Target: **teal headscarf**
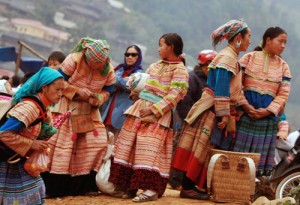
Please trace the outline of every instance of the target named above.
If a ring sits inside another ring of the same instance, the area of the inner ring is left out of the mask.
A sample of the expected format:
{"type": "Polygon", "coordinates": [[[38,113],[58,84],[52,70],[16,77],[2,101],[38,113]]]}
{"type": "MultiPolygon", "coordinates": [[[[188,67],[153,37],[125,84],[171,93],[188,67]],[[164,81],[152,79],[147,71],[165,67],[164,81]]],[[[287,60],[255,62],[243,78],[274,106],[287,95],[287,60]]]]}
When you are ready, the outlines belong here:
{"type": "Polygon", "coordinates": [[[39,71],[26,81],[22,86],[13,96],[13,104],[15,104],[22,100],[20,99],[27,96],[37,95],[44,85],[48,85],[55,81],[55,80],[59,78],[63,78],[63,77],[58,71],[48,67],[42,67],[39,71]]]}

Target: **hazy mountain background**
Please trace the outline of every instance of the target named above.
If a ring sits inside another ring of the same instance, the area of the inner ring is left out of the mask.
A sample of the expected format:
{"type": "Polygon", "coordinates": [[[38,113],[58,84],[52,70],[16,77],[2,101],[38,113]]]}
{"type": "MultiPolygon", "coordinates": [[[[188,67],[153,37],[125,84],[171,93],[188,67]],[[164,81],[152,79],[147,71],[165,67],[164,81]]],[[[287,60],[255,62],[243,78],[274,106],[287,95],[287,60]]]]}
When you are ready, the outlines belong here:
{"type": "MultiPolygon", "coordinates": [[[[210,34],[216,28],[229,20],[243,18],[252,30],[252,43],[248,51],[250,51],[259,44],[266,29],[271,26],[279,26],[285,29],[288,34],[288,41],[287,46],[282,56],[288,63],[292,72],[293,77],[292,84],[292,93],[290,97],[286,108],[286,112],[293,129],[300,127],[299,118],[299,89],[299,77],[300,29],[300,25],[298,21],[300,18],[300,0],[251,0],[247,1],[243,0],[128,0],[124,1],[108,0],[83,0],[79,1],[75,0],[32,0],[36,9],[31,17],[43,22],[45,25],[52,26],[58,29],[63,29],[54,24],[53,19],[55,12],[59,11],[71,15],[75,15],[68,8],[74,3],[80,6],[86,14],[96,14],[97,18],[88,18],[82,15],[69,19],[75,21],[78,27],[77,29],[64,29],[72,34],[72,38],[68,44],[61,49],[67,53],[69,52],[80,38],[85,36],[106,39],[111,46],[111,56],[114,61],[118,63],[123,61],[123,53],[127,46],[131,44],[137,44],[141,45],[145,48],[143,65],[145,69],[151,63],[158,60],[157,50],[159,37],[164,33],[171,32],[176,32],[181,35],[184,41],[184,51],[187,55],[187,65],[191,67],[195,66],[197,53],[201,50],[211,48],[210,34]]],[[[226,43],[216,49],[220,50],[226,43]]],[[[245,54],[241,52],[240,57],[245,54]]]]}

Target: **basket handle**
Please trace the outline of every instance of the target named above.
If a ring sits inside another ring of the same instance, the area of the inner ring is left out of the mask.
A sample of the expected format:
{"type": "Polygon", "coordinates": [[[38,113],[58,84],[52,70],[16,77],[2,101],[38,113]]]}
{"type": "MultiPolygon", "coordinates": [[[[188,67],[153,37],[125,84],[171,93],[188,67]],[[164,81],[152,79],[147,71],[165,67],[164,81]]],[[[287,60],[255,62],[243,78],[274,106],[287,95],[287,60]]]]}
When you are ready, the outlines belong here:
{"type": "MultiPolygon", "coordinates": [[[[255,164],[252,158],[248,157],[241,157],[239,161],[237,169],[239,171],[243,171],[241,172],[245,171],[246,165],[245,161],[246,162],[248,162],[249,169],[250,173],[250,180],[255,182],[255,178],[256,170],[255,164]]],[[[250,183],[250,189],[253,196],[255,193],[255,183],[250,183]]]]}
{"type": "Polygon", "coordinates": [[[211,190],[211,184],[212,176],[215,164],[219,157],[223,156],[226,160],[224,160],[224,161],[226,165],[228,161],[228,167],[224,166],[223,161],[222,164],[222,168],[229,168],[229,161],[227,156],[223,154],[214,154],[211,158],[208,166],[207,179],[207,184],[208,194],[210,194],[211,190]]]}

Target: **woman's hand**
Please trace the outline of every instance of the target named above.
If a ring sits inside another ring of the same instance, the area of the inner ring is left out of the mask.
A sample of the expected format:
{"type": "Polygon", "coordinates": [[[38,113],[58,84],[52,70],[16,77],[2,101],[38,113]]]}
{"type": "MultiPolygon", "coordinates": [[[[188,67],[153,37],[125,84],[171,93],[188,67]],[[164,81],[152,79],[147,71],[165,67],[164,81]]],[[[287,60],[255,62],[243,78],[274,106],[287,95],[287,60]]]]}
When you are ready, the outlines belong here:
{"type": "Polygon", "coordinates": [[[48,143],[47,141],[39,140],[34,140],[31,147],[32,150],[38,151],[43,152],[41,151],[46,151],[48,147],[48,143]]]}
{"type": "Polygon", "coordinates": [[[242,106],[244,111],[249,115],[249,113],[250,111],[254,111],[255,110],[254,106],[253,106],[249,104],[246,104],[242,106]]]}
{"type": "Polygon", "coordinates": [[[152,110],[149,108],[143,108],[145,109],[141,109],[140,112],[140,117],[145,117],[150,115],[153,114],[152,110]]]}
{"type": "Polygon", "coordinates": [[[100,103],[98,98],[96,97],[90,97],[89,100],[89,102],[92,106],[97,107],[98,107],[100,103]]]}
{"type": "Polygon", "coordinates": [[[249,111],[249,112],[248,116],[249,115],[251,119],[255,120],[263,118],[268,116],[272,114],[272,113],[265,108],[260,108],[258,109],[249,111]]]}
{"type": "Polygon", "coordinates": [[[217,123],[218,128],[220,129],[224,129],[227,124],[228,120],[228,116],[222,116],[221,122],[217,123]]]}
{"type": "Polygon", "coordinates": [[[83,100],[88,101],[91,95],[93,95],[92,93],[89,89],[85,88],[79,88],[76,93],[78,96],[78,98],[83,100]]]}

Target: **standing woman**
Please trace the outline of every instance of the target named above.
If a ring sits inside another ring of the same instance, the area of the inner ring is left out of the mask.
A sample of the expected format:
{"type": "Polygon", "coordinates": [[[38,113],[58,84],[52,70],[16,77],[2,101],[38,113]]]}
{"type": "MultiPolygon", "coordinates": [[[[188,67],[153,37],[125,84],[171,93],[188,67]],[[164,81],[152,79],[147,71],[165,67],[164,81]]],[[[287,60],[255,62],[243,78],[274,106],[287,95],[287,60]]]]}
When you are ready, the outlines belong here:
{"type": "Polygon", "coordinates": [[[208,83],[208,87],[204,89],[201,98],[194,104],[185,120],[186,124],[183,128],[178,146],[174,157],[172,166],[186,173],[183,179],[180,197],[204,200],[209,198],[206,192],[206,185],[207,169],[210,157],[211,137],[214,132],[222,133],[235,131],[234,129],[228,130],[229,125],[234,124],[235,126],[234,115],[231,116],[231,110],[233,110],[242,92],[242,73],[238,64],[238,56],[241,51],[246,51],[250,43],[251,30],[246,23],[240,20],[231,20],[214,31],[211,35],[214,47],[224,40],[228,40],[228,45],[222,50],[218,54],[209,65],[208,83]],[[200,191],[195,187],[196,185],[203,191],[200,191]]]}
{"type": "Polygon", "coordinates": [[[270,27],[264,32],[262,46],[255,49],[255,51],[248,53],[241,58],[240,63],[244,70],[245,75],[243,84],[244,86],[244,95],[242,108],[245,112],[241,118],[237,125],[237,136],[234,151],[260,153],[261,156],[258,167],[258,176],[269,175],[274,163],[274,154],[278,128],[278,120],[280,111],[282,111],[290,93],[290,86],[291,74],[288,65],[280,56],[286,46],[287,38],[287,34],[281,27],[270,27]]]}
{"type": "Polygon", "coordinates": [[[30,176],[24,169],[25,157],[30,155],[34,151],[45,151],[49,145],[46,141],[38,140],[36,139],[41,135],[43,124],[51,112],[47,113],[50,105],[56,103],[60,100],[64,86],[63,76],[57,71],[47,67],[43,67],[24,84],[13,97],[14,106],[8,113],[8,119],[0,128],[0,204],[4,205],[19,204],[45,204],[45,188],[43,180],[40,176],[34,177],[30,176]],[[20,161],[16,161],[15,163],[8,163],[10,157],[15,155],[16,153],[20,156],[20,161]]]}
{"type": "Polygon", "coordinates": [[[68,110],[75,108],[70,117],[62,125],[58,133],[49,140],[49,145],[51,149],[49,156],[50,160],[49,173],[44,174],[43,177],[49,197],[75,195],[96,195],[98,190],[95,179],[96,173],[99,169],[106,151],[107,141],[107,136],[104,124],[102,123],[99,108],[108,98],[115,82],[115,74],[109,58],[109,46],[105,40],[97,40],[89,38],[82,38],[74,50],[64,61],[58,71],[62,73],[65,79],[65,86],[62,99],[52,112],[54,120],[58,114],[64,113],[68,110]]]}
{"type": "Polygon", "coordinates": [[[130,75],[134,73],[143,72],[142,65],[141,67],[142,59],[142,53],[140,49],[137,45],[130,45],[126,50],[124,54],[124,63],[120,64],[115,68],[116,82],[116,86],[114,94],[112,95],[102,108],[102,118],[107,130],[114,133],[116,139],[124,122],[126,118],[124,113],[134,102],[129,98],[130,90],[126,88],[126,84],[130,75]]]}
{"type": "Polygon", "coordinates": [[[181,58],[183,47],[183,42],[180,36],[175,33],[166,33],[159,40],[159,46],[158,50],[161,60],[151,65],[146,72],[150,75],[146,83],[144,90],[139,94],[139,98],[125,113],[127,116],[115,145],[115,156],[111,168],[111,172],[109,180],[120,187],[127,192],[121,197],[125,198],[134,197],[138,189],[142,189],[144,191],[133,199],[134,202],[142,202],[154,200],[163,195],[167,186],[172,154],[172,129],[170,128],[172,119],[172,110],[176,105],[186,94],[188,85],[188,74],[181,58]]]}

